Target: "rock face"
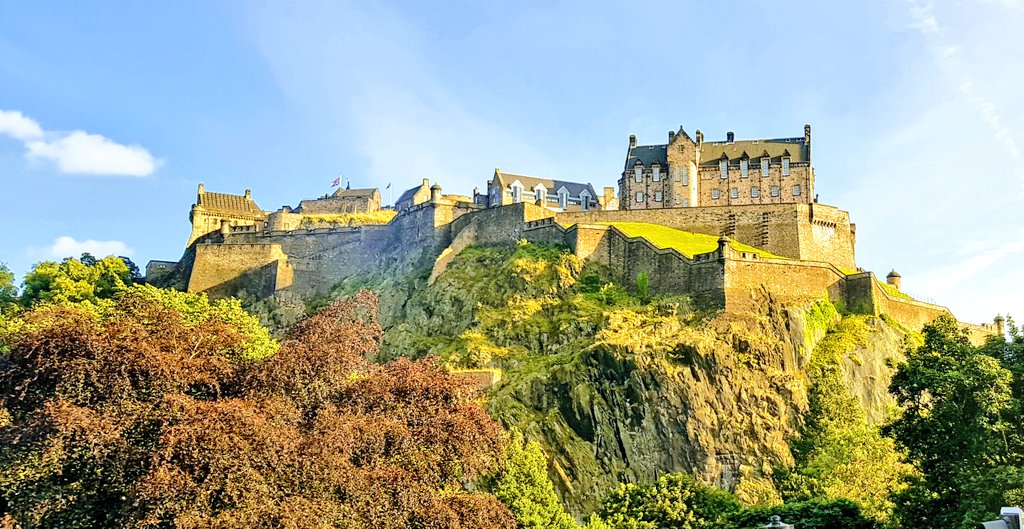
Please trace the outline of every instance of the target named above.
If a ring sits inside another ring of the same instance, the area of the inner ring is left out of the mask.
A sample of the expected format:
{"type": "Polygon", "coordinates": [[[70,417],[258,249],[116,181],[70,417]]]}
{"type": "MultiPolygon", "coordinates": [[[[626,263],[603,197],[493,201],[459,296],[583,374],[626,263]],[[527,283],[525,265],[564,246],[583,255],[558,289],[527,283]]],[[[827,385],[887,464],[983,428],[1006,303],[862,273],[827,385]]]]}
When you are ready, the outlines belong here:
{"type": "MultiPolygon", "coordinates": [[[[771,478],[773,469],[794,465],[789,443],[799,434],[808,405],[808,363],[816,344],[840,318],[826,299],[806,306],[784,306],[763,292],[754,294],[753,311],[742,314],[693,314],[686,299],[630,294],[634,286],[616,286],[601,281],[602,271],[586,267],[572,256],[556,248],[522,245],[518,248],[467,248],[427,285],[427,274],[387,275],[345,281],[338,292],[368,285],[382,294],[382,321],[386,329],[382,356],[438,354],[452,368],[501,368],[502,381],[490,391],[488,409],[507,427],[516,427],[545,446],[555,487],[572,514],[585,517],[618,483],[653,480],[665,472],[685,471],[737,493],[742,501],[752,504],[779,497],[771,478]]],[[[881,420],[891,403],[886,391],[895,361],[901,359],[907,332],[881,319],[869,318],[868,340],[852,344],[842,359],[846,383],[873,420],[881,420]]]]}

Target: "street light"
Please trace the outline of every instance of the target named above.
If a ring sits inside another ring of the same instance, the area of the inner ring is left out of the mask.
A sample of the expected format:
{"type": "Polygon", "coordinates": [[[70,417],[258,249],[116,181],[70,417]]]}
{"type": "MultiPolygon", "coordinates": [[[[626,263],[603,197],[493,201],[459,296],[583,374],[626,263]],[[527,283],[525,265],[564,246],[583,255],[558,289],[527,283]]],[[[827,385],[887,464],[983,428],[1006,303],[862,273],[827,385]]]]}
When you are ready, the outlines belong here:
{"type": "Polygon", "coordinates": [[[1013,507],[1003,507],[1000,511],[999,520],[980,522],[977,527],[980,529],[1024,529],[1024,525],[1021,524],[1024,519],[1024,512],[1022,509],[1013,507]]]}
{"type": "MultiPolygon", "coordinates": [[[[772,515],[770,518],[770,523],[762,528],[767,529],[793,529],[793,525],[787,524],[781,521],[780,517],[776,515],[772,515]]],[[[1014,529],[1019,529],[1015,527],[1014,529]]]]}

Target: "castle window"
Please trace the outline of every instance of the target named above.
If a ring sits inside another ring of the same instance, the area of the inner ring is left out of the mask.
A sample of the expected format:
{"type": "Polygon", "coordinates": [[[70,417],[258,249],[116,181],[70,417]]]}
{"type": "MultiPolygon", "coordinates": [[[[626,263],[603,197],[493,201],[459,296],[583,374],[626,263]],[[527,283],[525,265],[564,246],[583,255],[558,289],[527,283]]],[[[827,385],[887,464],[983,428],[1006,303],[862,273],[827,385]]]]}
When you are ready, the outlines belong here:
{"type": "Polygon", "coordinates": [[[786,157],[782,157],[782,176],[786,176],[790,174],[790,158],[786,157]]]}
{"type": "Polygon", "coordinates": [[[762,157],[761,160],[761,175],[765,177],[769,176],[770,161],[770,157],[762,157]]]}
{"type": "Polygon", "coordinates": [[[751,197],[754,198],[759,198],[760,194],[760,191],[758,187],[755,187],[751,188],[751,197]]]}
{"type": "Polygon", "coordinates": [[[683,167],[682,172],[683,170],[683,176],[682,185],[687,186],[688,186],[689,180],[689,167],[683,167]]]}
{"type": "Polygon", "coordinates": [[[771,195],[772,197],[776,197],[780,196],[780,190],[779,186],[771,186],[771,195]]]}
{"type": "Polygon", "coordinates": [[[685,207],[689,207],[689,203],[688,199],[684,198],[682,201],[682,206],[685,207]]]}
{"type": "Polygon", "coordinates": [[[567,208],[568,198],[568,192],[563,189],[559,191],[558,195],[558,199],[559,207],[563,209],[567,208]]]}
{"type": "Polygon", "coordinates": [[[514,185],[510,188],[512,189],[513,202],[518,203],[522,201],[522,195],[523,187],[518,185],[514,185]]]}
{"type": "Polygon", "coordinates": [[[580,197],[581,209],[585,210],[589,210],[591,195],[585,190],[580,193],[580,197]]]}
{"type": "Polygon", "coordinates": [[[793,196],[800,196],[801,192],[801,186],[798,184],[793,186],[793,196]]]}
{"type": "Polygon", "coordinates": [[[720,193],[719,189],[712,189],[712,199],[716,199],[715,200],[719,199],[720,193]]]}
{"type": "Polygon", "coordinates": [[[642,203],[643,201],[644,196],[643,192],[637,192],[635,196],[635,201],[638,203],[642,203]]]}
{"type": "Polygon", "coordinates": [[[662,192],[660,191],[656,191],[655,193],[654,200],[657,202],[661,202],[662,200],[662,192]]]}
{"type": "Polygon", "coordinates": [[[680,195],[679,194],[675,194],[674,201],[675,204],[680,204],[682,200],[680,195]]]}
{"type": "Polygon", "coordinates": [[[535,197],[536,201],[541,201],[542,203],[545,199],[545,190],[542,188],[537,188],[535,191],[535,197]]]}
{"type": "Polygon", "coordinates": [[[678,166],[675,167],[674,176],[674,180],[678,182],[681,178],[680,173],[681,175],[681,168],[678,166]]]}
{"type": "Polygon", "coordinates": [[[643,183],[643,165],[638,163],[635,167],[635,181],[639,183],[643,183]]]}
{"type": "Polygon", "coordinates": [[[660,165],[656,164],[652,166],[652,180],[655,181],[660,181],[660,165]]]}
{"type": "Polygon", "coordinates": [[[741,178],[747,178],[748,176],[748,160],[746,159],[741,159],[740,164],[741,174],[741,178]]]}
{"type": "Polygon", "coordinates": [[[730,193],[730,197],[734,199],[738,198],[739,196],[739,192],[738,188],[731,188],[730,193]]]}
{"type": "Polygon", "coordinates": [[[728,179],[728,160],[723,158],[720,162],[720,171],[722,179],[728,179]]]}

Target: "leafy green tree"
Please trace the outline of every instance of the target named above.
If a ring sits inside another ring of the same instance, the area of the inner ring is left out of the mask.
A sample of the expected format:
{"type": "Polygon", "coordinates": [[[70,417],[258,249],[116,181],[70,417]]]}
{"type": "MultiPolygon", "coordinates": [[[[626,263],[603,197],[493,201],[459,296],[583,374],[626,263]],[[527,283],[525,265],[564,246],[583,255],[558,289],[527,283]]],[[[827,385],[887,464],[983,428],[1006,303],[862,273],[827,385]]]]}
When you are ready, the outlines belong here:
{"type": "Polygon", "coordinates": [[[521,432],[514,430],[508,434],[503,451],[503,462],[501,468],[486,481],[486,488],[511,510],[516,519],[518,529],[575,529],[577,525],[572,517],[566,513],[554,490],[554,486],[547,473],[547,459],[539,443],[535,441],[526,442],[521,432]]]}
{"type": "Polygon", "coordinates": [[[608,496],[598,514],[606,525],[613,529],[707,529],[726,527],[728,518],[739,511],[740,504],[736,497],[726,491],[714,487],[696,483],[692,477],[683,473],[672,473],[661,476],[654,483],[622,485],[608,496]]]}
{"type": "MultiPolygon", "coordinates": [[[[864,515],[857,504],[848,500],[816,500],[788,503],[782,505],[750,508],[737,512],[730,516],[728,523],[722,525],[721,528],[738,529],[759,529],[765,526],[773,515],[779,516],[782,521],[799,529],[877,529],[882,526],[875,520],[864,515]]],[[[931,525],[922,527],[939,527],[931,525]]]]}
{"type": "Polygon", "coordinates": [[[4,263],[0,262],[0,319],[4,318],[4,315],[11,312],[17,300],[17,289],[14,283],[15,278],[14,275],[4,263]]]}
{"type": "Polygon", "coordinates": [[[128,259],[110,256],[98,260],[86,252],[79,259],[67,258],[60,262],[46,261],[36,264],[26,276],[21,300],[23,305],[28,306],[40,301],[51,301],[57,303],[73,303],[85,301],[94,302],[99,299],[109,299],[138,280],[136,267],[134,273],[128,259]]]}
{"type": "Polygon", "coordinates": [[[831,500],[847,499],[856,502],[866,514],[880,520],[888,519],[894,507],[891,496],[907,487],[907,480],[915,471],[891,439],[883,436],[876,426],[869,424],[860,403],[850,392],[843,378],[842,360],[856,347],[866,345],[868,330],[861,316],[848,316],[834,326],[815,348],[808,369],[812,382],[809,392],[810,409],[798,440],[792,444],[796,467],[791,470],[781,470],[776,480],[786,501],[831,500]]]}
{"type": "Polygon", "coordinates": [[[904,413],[886,429],[908,452],[923,476],[898,497],[897,519],[903,526],[970,527],[978,521],[991,518],[1002,505],[1020,504],[1024,497],[1024,437],[1021,433],[1022,405],[1020,398],[1020,365],[1022,345],[1018,338],[1009,344],[995,341],[981,348],[973,347],[954,319],[943,317],[924,327],[924,345],[909,353],[907,362],[900,366],[890,387],[904,413]]]}

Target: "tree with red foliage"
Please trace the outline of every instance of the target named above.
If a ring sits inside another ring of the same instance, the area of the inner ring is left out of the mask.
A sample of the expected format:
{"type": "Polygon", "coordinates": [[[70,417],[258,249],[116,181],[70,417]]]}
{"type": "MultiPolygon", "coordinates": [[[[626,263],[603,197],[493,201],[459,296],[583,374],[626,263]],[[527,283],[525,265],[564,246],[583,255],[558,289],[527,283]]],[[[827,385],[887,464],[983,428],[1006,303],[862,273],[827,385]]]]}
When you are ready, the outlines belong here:
{"type": "Polygon", "coordinates": [[[78,307],[45,305],[34,308],[3,339],[8,350],[0,363],[0,524],[12,527],[349,528],[440,528],[515,527],[511,512],[491,495],[468,492],[465,487],[493,468],[500,453],[500,428],[479,405],[477,392],[430,361],[399,361],[381,366],[366,359],[376,353],[382,330],[375,320],[378,299],[368,291],[334,304],[290,330],[277,353],[261,360],[233,353],[245,350],[245,335],[216,319],[191,327],[174,308],[127,292],[102,316],[78,307]]]}

